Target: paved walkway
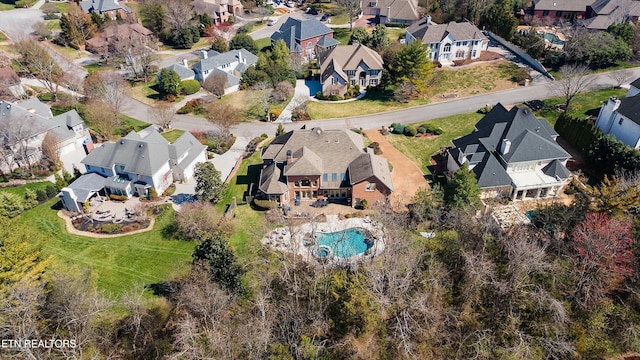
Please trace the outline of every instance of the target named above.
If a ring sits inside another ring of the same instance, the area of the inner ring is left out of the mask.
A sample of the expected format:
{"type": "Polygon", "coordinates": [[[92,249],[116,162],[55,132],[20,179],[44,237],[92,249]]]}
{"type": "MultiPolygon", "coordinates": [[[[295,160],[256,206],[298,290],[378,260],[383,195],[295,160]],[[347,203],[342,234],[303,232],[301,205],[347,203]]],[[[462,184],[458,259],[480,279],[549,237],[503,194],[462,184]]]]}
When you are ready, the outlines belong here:
{"type": "Polygon", "coordinates": [[[243,154],[245,150],[247,145],[251,139],[244,137],[237,137],[235,142],[229,150],[223,154],[219,155],[215,155],[213,159],[210,160],[215,166],[218,171],[220,171],[222,180],[225,181],[230,174],[235,165],[238,160],[243,154]]]}
{"type": "Polygon", "coordinates": [[[382,151],[382,157],[386,158],[393,167],[391,174],[394,188],[394,192],[391,196],[392,204],[396,204],[408,205],[419,188],[428,188],[429,186],[420,168],[392,145],[386,139],[377,129],[372,130],[368,130],[364,132],[369,139],[374,142],[378,142],[382,151]]]}
{"type": "Polygon", "coordinates": [[[292,111],[297,107],[304,104],[305,102],[310,100],[315,93],[320,90],[320,86],[319,82],[311,80],[297,80],[294,94],[290,102],[286,106],[283,110],[279,117],[274,121],[277,123],[288,123],[292,122],[292,111]]]}

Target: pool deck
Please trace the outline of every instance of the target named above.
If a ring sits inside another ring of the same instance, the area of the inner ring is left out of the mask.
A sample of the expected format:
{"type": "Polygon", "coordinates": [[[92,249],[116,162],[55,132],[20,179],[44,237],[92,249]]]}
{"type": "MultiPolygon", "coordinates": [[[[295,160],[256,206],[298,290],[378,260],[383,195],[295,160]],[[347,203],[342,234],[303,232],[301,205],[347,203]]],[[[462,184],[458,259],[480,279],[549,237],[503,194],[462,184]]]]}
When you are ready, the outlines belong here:
{"type": "Polygon", "coordinates": [[[315,254],[317,248],[314,243],[305,245],[305,240],[309,241],[315,233],[325,233],[341,231],[351,228],[363,228],[371,232],[375,239],[373,246],[364,254],[357,255],[349,258],[340,258],[334,257],[329,261],[336,264],[346,264],[361,261],[375,256],[385,249],[384,238],[385,240],[384,231],[382,225],[374,221],[367,218],[352,218],[338,221],[337,217],[329,217],[326,222],[311,222],[288,228],[277,228],[266,234],[261,241],[265,245],[270,247],[276,250],[299,255],[309,262],[320,259],[315,254]]]}

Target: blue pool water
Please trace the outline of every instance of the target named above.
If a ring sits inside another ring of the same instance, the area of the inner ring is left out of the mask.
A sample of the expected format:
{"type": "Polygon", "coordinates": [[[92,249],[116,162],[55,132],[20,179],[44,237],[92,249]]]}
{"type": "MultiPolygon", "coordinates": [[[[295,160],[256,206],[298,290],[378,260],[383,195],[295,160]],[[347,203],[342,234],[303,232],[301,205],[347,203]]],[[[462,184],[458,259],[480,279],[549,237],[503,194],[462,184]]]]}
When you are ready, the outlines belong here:
{"type": "Polygon", "coordinates": [[[552,43],[552,44],[557,45],[564,45],[565,42],[561,40],[560,39],[558,36],[552,33],[549,33],[545,32],[543,36],[544,36],[544,38],[552,43]]]}
{"type": "Polygon", "coordinates": [[[365,236],[368,232],[366,230],[358,228],[350,228],[345,230],[331,233],[317,233],[317,243],[319,247],[317,253],[318,257],[327,257],[331,255],[328,250],[329,248],[335,257],[342,258],[348,258],[363,253],[369,249],[373,244],[372,240],[367,240],[365,236]]]}

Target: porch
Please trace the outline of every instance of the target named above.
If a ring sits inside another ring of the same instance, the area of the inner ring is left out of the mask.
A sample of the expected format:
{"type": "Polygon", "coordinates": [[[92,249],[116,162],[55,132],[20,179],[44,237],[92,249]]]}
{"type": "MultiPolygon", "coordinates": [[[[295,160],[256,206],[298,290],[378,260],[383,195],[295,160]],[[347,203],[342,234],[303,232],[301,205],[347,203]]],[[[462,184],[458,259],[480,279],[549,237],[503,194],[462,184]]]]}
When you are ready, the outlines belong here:
{"type": "Polygon", "coordinates": [[[511,200],[520,200],[535,199],[557,197],[563,187],[567,181],[566,179],[561,179],[549,176],[538,170],[533,171],[529,171],[509,174],[513,181],[513,189],[510,195],[511,200]]]}

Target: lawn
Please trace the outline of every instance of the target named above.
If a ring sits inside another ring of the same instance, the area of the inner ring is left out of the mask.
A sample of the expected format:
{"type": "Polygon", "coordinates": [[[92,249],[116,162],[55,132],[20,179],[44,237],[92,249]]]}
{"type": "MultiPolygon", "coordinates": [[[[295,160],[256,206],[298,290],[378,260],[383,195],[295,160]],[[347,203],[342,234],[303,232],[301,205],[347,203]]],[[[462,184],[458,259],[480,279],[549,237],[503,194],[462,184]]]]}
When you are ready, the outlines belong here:
{"type": "Polygon", "coordinates": [[[47,29],[53,32],[59,32],[61,31],[60,20],[45,20],[45,25],[47,29]]]}
{"type": "MultiPolygon", "coordinates": [[[[116,128],[116,131],[122,133],[126,131],[127,133],[131,130],[135,130],[137,132],[150,126],[151,124],[128,116],[121,113],[120,118],[122,122],[122,125],[116,128]]],[[[123,134],[123,136],[125,135],[127,134],[123,134]]]]}
{"type": "Polygon", "coordinates": [[[131,96],[137,100],[149,105],[153,105],[157,100],[160,100],[160,93],[157,87],[157,80],[154,76],[153,79],[146,83],[141,82],[132,87],[131,96]]]}
{"type": "MultiPolygon", "coordinates": [[[[572,101],[570,107],[569,114],[581,118],[585,118],[591,116],[597,117],[602,102],[613,96],[621,98],[626,96],[627,89],[613,89],[609,88],[596,91],[579,94],[572,101]]],[[[564,98],[560,97],[556,97],[544,100],[544,108],[536,112],[536,116],[545,118],[553,127],[560,113],[556,110],[556,106],[560,104],[564,104],[564,98]]]]}
{"type": "Polygon", "coordinates": [[[256,255],[256,249],[260,246],[258,239],[264,235],[264,229],[267,225],[263,213],[253,210],[250,205],[245,203],[244,199],[251,183],[257,181],[261,167],[260,151],[258,150],[250,157],[243,161],[235,176],[230,180],[225,189],[222,199],[215,205],[217,210],[222,214],[231,202],[233,197],[235,197],[238,205],[234,213],[235,230],[230,240],[239,257],[246,257],[250,258],[256,255]]]}
{"type": "MultiPolygon", "coordinates": [[[[407,137],[403,135],[390,134],[386,138],[401,152],[418,165],[425,174],[431,174],[430,163],[430,157],[442,148],[451,145],[451,140],[469,133],[473,130],[475,124],[483,115],[476,113],[467,113],[431,120],[428,122],[444,130],[442,135],[429,138],[407,137]]],[[[416,123],[416,127],[422,123],[416,123]]]]}
{"type": "Polygon", "coordinates": [[[186,131],[177,129],[173,129],[173,130],[163,132],[161,134],[165,139],[171,143],[175,142],[175,141],[186,131]]]}
{"type": "Polygon", "coordinates": [[[175,276],[188,270],[191,256],[195,243],[191,242],[164,239],[161,234],[162,229],[172,221],[175,212],[170,206],[158,217],[153,230],[133,235],[100,239],[73,235],[66,232],[64,221],[56,215],[60,200],[55,199],[22,214],[18,220],[25,226],[33,227],[43,234],[47,240],[44,244],[44,254],[53,256],[53,267],[65,271],[78,267],[91,269],[99,288],[109,294],[120,296],[137,284],[148,285],[170,280],[175,276]]]}
{"type": "Polygon", "coordinates": [[[333,37],[335,40],[339,41],[341,45],[347,45],[349,40],[351,36],[351,33],[348,28],[333,28],[334,32],[333,37]]]}
{"type": "Polygon", "coordinates": [[[254,41],[258,49],[261,50],[264,48],[269,47],[271,46],[271,42],[270,38],[266,37],[268,38],[262,38],[254,41]]]}
{"type": "Polygon", "coordinates": [[[26,189],[29,189],[35,192],[39,189],[45,189],[47,185],[53,184],[49,181],[45,181],[41,182],[34,182],[28,183],[24,186],[14,187],[0,188],[0,192],[6,192],[13,193],[18,195],[22,198],[24,195],[26,189]]]}

